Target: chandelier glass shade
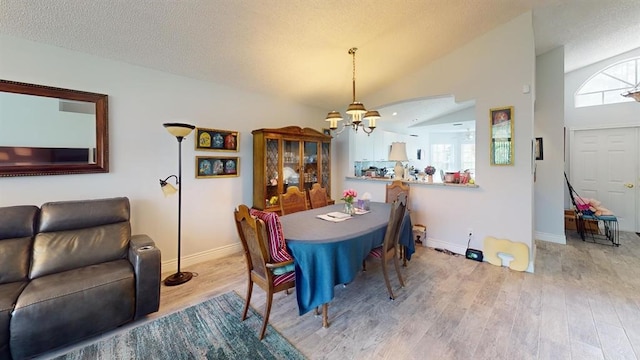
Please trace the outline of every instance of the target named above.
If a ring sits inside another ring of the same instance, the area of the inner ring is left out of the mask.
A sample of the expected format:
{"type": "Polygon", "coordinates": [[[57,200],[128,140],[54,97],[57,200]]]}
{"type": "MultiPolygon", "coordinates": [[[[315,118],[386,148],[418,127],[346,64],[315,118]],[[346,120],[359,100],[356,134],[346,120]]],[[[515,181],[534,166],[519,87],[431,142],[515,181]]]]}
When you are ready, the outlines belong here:
{"type": "Polygon", "coordinates": [[[349,49],[348,53],[352,55],[353,63],[352,92],[352,103],[347,107],[346,114],[350,116],[350,118],[347,122],[342,124],[342,128],[338,129],[338,123],[344,120],[339,111],[330,111],[325,120],[329,122],[329,128],[336,134],[338,134],[348,127],[351,127],[356,133],[361,126],[365,133],[370,134],[376,127],[376,120],[380,119],[380,115],[378,111],[372,110],[367,110],[361,102],[356,101],[355,65],[355,56],[357,49],[356,47],[349,49]],[[367,122],[366,127],[363,121],[367,122]]]}

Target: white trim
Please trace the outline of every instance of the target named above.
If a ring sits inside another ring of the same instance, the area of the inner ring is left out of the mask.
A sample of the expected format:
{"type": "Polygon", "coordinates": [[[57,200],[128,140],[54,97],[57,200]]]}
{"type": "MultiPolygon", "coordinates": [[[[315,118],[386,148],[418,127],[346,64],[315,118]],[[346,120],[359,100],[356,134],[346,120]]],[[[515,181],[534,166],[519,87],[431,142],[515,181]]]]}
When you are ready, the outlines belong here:
{"type": "MultiPolygon", "coordinates": [[[[181,262],[181,271],[186,267],[197,264],[202,262],[220,258],[243,251],[240,243],[222,246],[221,247],[182,257],[181,262]]],[[[162,274],[168,274],[177,272],[177,259],[174,259],[162,262],[161,266],[162,270],[161,269],[162,274]]]]}
{"type": "Polygon", "coordinates": [[[561,235],[535,231],[535,239],[554,243],[566,245],[566,238],[565,234],[561,235]]]}
{"type": "Polygon", "coordinates": [[[461,255],[465,255],[467,248],[458,244],[452,243],[446,241],[430,238],[428,237],[426,242],[423,242],[423,246],[427,247],[436,248],[443,248],[453,252],[461,255]]]}

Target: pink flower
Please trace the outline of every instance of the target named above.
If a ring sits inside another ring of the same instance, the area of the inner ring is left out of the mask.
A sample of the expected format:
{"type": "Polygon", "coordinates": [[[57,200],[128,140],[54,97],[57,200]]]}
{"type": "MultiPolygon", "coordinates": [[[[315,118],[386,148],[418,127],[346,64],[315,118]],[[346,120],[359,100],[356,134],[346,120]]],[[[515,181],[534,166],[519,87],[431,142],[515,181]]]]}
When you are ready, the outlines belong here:
{"type": "Polygon", "coordinates": [[[341,200],[345,201],[347,203],[353,203],[354,200],[357,196],[357,192],[353,189],[347,189],[343,191],[341,200]]]}
{"type": "Polygon", "coordinates": [[[434,174],[436,170],[433,166],[430,165],[426,167],[425,170],[424,170],[427,175],[432,175],[434,174]]]}

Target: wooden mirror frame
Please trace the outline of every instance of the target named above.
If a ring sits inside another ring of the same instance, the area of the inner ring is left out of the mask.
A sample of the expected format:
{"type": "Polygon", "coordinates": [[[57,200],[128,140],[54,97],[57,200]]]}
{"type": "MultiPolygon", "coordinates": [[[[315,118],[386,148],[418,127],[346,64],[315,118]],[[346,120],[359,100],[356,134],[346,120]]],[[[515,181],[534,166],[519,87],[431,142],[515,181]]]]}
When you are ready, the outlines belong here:
{"type": "Polygon", "coordinates": [[[54,163],[15,165],[3,166],[0,162],[0,177],[51,175],[98,173],[105,173],[109,172],[108,129],[108,95],[101,94],[23,83],[4,80],[0,80],[0,92],[4,92],[47,97],[69,100],[86,102],[95,104],[96,137],[95,142],[96,146],[94,155],[95,163],[54,163]]]}

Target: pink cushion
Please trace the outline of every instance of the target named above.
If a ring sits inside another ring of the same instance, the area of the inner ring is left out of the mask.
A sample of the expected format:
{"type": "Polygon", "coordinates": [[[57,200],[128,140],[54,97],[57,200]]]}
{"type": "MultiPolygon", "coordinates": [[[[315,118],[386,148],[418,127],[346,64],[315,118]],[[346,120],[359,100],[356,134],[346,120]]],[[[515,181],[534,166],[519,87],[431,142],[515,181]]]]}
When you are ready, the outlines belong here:
{"type": "Polygon", "coordinates": [[[250,214],[262,220],[266,224],[269,246],[269,251],[273,262],[284,262],[292,259],[286,248],[286,244],[281,225],[278,215],[273,212],[266,212],[254,209],[250,209],[250,214]]]}
{"type": "Polygon", "coordinates": [[[383,247],[381,246],[376,248],[375,248],[370,251],[369,255],[376,258],[382,258],[383,256],[383,247]]]}
{"type": "Polygon", "coordinates": [[[275,275],[273,279],[274,286],[278,286],[278,285],[295,279],[295,272],[289,272],[281,275],[275,275]]]}

